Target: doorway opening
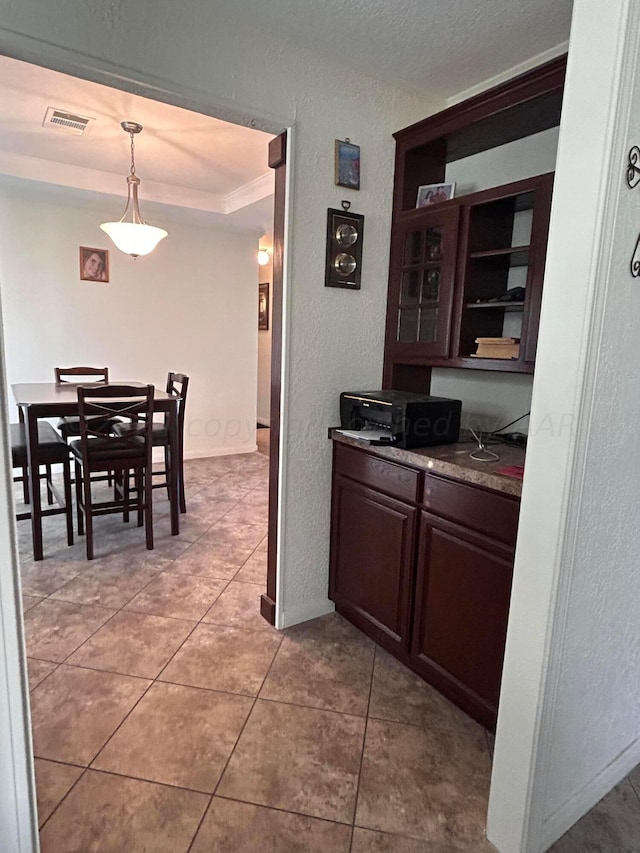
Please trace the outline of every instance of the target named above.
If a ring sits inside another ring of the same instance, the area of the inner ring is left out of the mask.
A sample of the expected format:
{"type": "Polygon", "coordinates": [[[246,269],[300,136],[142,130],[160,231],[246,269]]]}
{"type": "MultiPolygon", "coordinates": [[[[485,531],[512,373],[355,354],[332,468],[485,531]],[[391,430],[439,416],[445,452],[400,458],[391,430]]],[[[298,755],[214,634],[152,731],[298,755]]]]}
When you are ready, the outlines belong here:
{"type": "MultiPolygon", "coordinates": [[[[111,549],[108,529],[96,536],[96,547],[105,542],[100,579],[95,564],[75,573],[76,565],[58,566],[59,572],[54,580],[51,569],[57,547],[54,525],[45,534],[45,561],[28,561],[24,618],[35,627],[34,663],[30,673],[33,689],[43,693],[57,680],[72,679],[67,686],[69,695],[74,692],[71,682],[91,671],[114,681],[107,693],[114,696],[123,679],[152,679],[157,660],[145,673],[122,673],[122,654],[95,671],[91,663],[79,664],[79,658],[88,653],[91,639],[94,652],[110,630],[116,643],[118,631],[139,631],[143,624],[176,628],[175,622],[192,623],[197,610],[173,612],[178,598],[195,600],[191,593],[185,595],[185,577],[196,578],[193,588],[204,594],[208,613],[227,587],[235,583],[230,609],[239,602],[241,585],[265,588],[266,577],[256,583],[261,566],[266,570],[267,526],[276,528],[278,460],[277,447],[268,464],[263,455],[254,452],[255,386],[248,394],[250,415],[219,410],[220,400],[231,399],[246,362],[234,353],[232,337],[222,342],[211,324],[198,326],[216,280],[225,282],[227,299],[212,307],[229,307],[238,295],[242,306],[233,308],[230,329],[237,340],[239,324],[255,341],[258,280],[256,256],[262,234],[259,222],[266,212],[274,219],[273,183],[278,183],[277,169],[284,167],[284,155],[267,172],[267,156],[260,176],[245,181],[258,193],[246,204],[238,187],[216,192],[214,188],[180,187],[170,180],[163,182],[152,171],[160,166],[159,149],[171,136],[176,151],[193,161],[193,153],[180,148],[181,137],[197,138],[200,125],[212,117],[176,108],[188,124],[182,130],[159,123],[154,132],[152,119],[129,113],[137,98],[114,89],[117,105],[108,106],[103,91],[106,87],[90,83],[101,91],[86,112],[111,119],[116,127],[121,119],[141,118],[152,144],[145,154],[137,144],[136,157],[142,181],[141,206],[152,224],[160,224],[165,215],[169,233],[164,252],[134,262],[122,256],[93,227],[101,220],[111,219],[123,204],[125,162],[119,153],[115,170],[99,169],[89,155],[80,164],[51,159],[41,172],[32,169],[38,158],[34,150],[30,155],[32,172],[27,176],[25,163],[14,157],[15,171],[0,178],[4,219],[13,221],[13,230],[4,234],[11,240],[38,216],[44,224],[37,240],[23,252],[4,253],[2,292],[6,327],[12,331],[5,342],[9,382],[46,380],[54,367],[64,363],[109,363],[112,377],[132,378],[131,369],[159,385],[168,370],[181,370],[192,375],[185,432],[186,480],[191,468],[191,489],[186,495],[194,510],[183,518],[182,536],[174,539],[159,532],[155,549],[147,556],[160,559],[155,565],[140,565],[136,584],[147,578],[148,583],[135,592],[131,586],[126,592],[122,569],[133,553],[136,530],[132,530],[111,549]],[[110,257],[109,280],[86,282],[79,277],[77,267],[78,246],[90,244],[95,232],[110,257]],[[75,310],[83,304],[90,307],[94,316],[110,317],[111,330],[78,340],[75,310]],[[254,524],[240,545],[230,532],[232,524],[241,525],[243,512],[264,514],[264,534],[257,539],[259,525],[254,524]],[[18,291],[26,280],[38,281],[41,317],[33,316],[30,306],[20,308],[18,291]],[[60,636],[62,623],[79,622],[84,626],[74,640],[82,639],[75,649],[57,647],[52,634],[60,636]],[[173,578],[159,570],[164,559],[176,559],[189,550],[192,573],[178,571],[173,578]],[[209,533],[208,545],[217,537],[209,531],[218,524],[222,545],[206,557],[215,568],[207,574],[200,538],[209,533]],[[156,324],[134,325],[136,299],[156,310],[156,324]],[[228,380],[224,394],[206,371],[213,364],[220,364],[228,380]],[[245,575],[237,580],[227,577],[233,567],[225,563],[224,551],[233,553],[245,575]],[[217,401],[218,409],[199,408],[197,387],[206,388],[202,396],[217,401]],[[38,328],[38,347],[25,348],[30,329],[38,328]],[[84,169],[87,186],[73,184],[73,173],[84,169]],[[25,257],[31,261],[30,276],[17,275],[25,257]],[[207,263],[196,254],[200,238],[209,254],[207,263]],[[174,599],[164,614],[159,613],[160,600],[174,599]],[[188,206],[188,190],[200,199],[195,207],[188,206]],[[180,203],[167,204],[174,189],[180,203]],[[67,258],[69,245],[73,247],[73,266],[67,258]],[[178,243],[182,252],[181,257],[171,257],[178,243]],[[167,289],[162,285],[173,277],[174,287],[167,289]],[[64,299],[66,286],[76,293],[64,299]],[[100,171],[105,185],[93,180],[100,171]],[[120,303],[118,323],[110,312],[117,310],[120,303]],[[60,294],[55,281],[65,281],[60,294]],[[122,602],[129,591],[134,593],[127,603],[122,602]],[[164,558],[161,554],[161,544],[168,546],[164,558]],[[250,303],[250,327],[245,323],[250,303]],[[74,664],[70,658],[79,652],[74,664]]],[[[39,776],[46,779],[62,765],[82,766],[93,748],[76,725],[76,737],[67,756],[48,754],[47,735],[35,735],[43,749],[39,776]]],[[[283,229],[271,239],[277,247],[272,276],[273,298],[271,308],[273,347],[280,348],[281,325],[275,313],[281,311],[283,229]]],[[[269,560],[273,562],[273,583],[268,593],[267,616],[273,621],[275,610],[275,539],[269,541],[269,560]]],[[[109,148],[96,120],[89,137],[94,148],[102,152],[109,148]]],[[[247,617],[262,621],[259,592],[247,617]]],[[[271,437],[278,435],[279,397],[277,409],[271,411],[271,437]]],[[[265,154],[268,142],[280,139],[271,133],[260,133],[265,154]]],[[[68,136],[63,147],[76,156],[80,150],[68,136]]],[[[274,218],[282,224],[284,220],[284,183],[280,181],[282,213],[274,218]]],[[[154,101],[155,109],[168,110],[168,104],[154,101]]],[[[19,538],[28,549],[29,530],[19,538]]],[[[31,74],[44,71],[34,66],[27,66],[31,74]]],[[[163,525],[163,513],[160,508],[155,517],[163,525]]],[[[279,144],[282,156],[286,147],[284,136],[279,144]]],[[[81,696],[84,690],[78,683],[76,695],[81,696]]],[[[205,159],[197,167],[206,171],[205,159]]],[[[51,707],[43,715],[51,719],[51,707]]],[[[255,384],[255,361],[251,381],[255,384]]]]}

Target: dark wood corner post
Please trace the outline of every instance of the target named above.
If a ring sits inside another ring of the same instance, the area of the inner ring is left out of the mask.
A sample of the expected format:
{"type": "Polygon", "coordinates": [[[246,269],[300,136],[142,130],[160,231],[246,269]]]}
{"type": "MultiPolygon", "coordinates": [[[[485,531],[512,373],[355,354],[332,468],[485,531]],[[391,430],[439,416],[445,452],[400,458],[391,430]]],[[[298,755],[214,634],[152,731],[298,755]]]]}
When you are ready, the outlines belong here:
{"type": "Polygon", "coordinates": [[[285,217],[286,152],[287,135],[286,131],[271,140],[269,144],[269,167],[275,170],[274,223],[272,314],[271,386],[270,405],[270,444],[267,588],[261,599],[261,614],[271,625],[275,624],[277,539],[279,460],[282,346],[283,260],[285,217]]]}

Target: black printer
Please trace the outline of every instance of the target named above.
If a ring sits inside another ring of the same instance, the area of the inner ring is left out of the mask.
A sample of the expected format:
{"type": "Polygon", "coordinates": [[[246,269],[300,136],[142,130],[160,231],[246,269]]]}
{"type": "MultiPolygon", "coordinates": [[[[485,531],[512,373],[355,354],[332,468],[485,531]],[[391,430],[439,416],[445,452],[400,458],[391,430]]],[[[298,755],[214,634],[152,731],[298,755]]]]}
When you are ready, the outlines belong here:
{"type": "Polygon", "coordinates": [[[410,448],[451,443],[458,441],[460,428],[461,401],[457,400],[402,391],[382,390],[380,391],[342,392],[340,396],[340,416],[342,429],[362,431],[378,431],[378,436],[370,443],[377,444],[389,444],[402,448],[410,448]]]}

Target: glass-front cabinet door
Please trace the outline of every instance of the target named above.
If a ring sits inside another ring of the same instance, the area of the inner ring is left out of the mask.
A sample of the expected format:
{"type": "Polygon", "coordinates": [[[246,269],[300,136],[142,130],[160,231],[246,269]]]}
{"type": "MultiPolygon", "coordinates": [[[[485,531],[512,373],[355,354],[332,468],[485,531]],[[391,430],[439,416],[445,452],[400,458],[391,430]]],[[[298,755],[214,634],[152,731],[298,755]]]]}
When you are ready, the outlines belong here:
{"type": "Polygon", "coordinates": [[[397,353],[447,358],[449,354],[459,207],[447,205],[446,208],[420,211],[394,230],[392,245],[391,275],[387,325],[387,343],[397,353]]]}

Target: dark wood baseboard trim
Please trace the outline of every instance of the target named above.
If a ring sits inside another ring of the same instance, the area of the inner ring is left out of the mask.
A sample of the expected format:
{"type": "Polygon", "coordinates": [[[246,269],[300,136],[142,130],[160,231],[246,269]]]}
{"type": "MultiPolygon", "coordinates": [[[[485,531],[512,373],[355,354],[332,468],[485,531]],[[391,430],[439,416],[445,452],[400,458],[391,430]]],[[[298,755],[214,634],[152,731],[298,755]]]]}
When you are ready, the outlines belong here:
{"type": "Polygon", "coordinates": [[[263,618],[271,625],[275,625],[275,610],[276,606],[275,601],[266,594],[261,594],[260,611],[263,618]]]}

